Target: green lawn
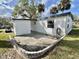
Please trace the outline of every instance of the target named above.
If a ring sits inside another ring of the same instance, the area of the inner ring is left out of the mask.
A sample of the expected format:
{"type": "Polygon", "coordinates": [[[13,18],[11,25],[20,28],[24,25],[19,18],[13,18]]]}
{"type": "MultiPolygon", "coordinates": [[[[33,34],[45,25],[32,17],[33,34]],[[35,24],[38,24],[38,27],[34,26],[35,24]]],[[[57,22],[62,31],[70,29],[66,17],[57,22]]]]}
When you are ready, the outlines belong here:
{"type": "Polygon", "coordinates": [[[5,32],[5,29],[0,29],[0,33],[3,32],[5,32]]]}
{"type": "Polygon", "coordinates": [[[0,33],[0,40],[5,40],[9,39],[9,36],[13,37],[16,36],[12,33],[0,33]]]}
{"type": "Polygon", "coordinates": [[[59,47],[58,45],[57,47],[54,52],[53,50],[46,58],[47,59],[79,59],[79,28],[74,28],[69,35],[68,35],[63,39],[65,40],[63,40],[59,43],[59,47]]]}
{"type": "Polygon", "coordinates": [[[11,45],[9,41],[8,43],[9,37],[10,34],[12,38],[13,37],[16,36],[12,33],[6,33],[2,32],[4,33],[0,33],[0,53],[3,53],[9,50],[10,49],[12,49],[12,45],[11,45]]]}

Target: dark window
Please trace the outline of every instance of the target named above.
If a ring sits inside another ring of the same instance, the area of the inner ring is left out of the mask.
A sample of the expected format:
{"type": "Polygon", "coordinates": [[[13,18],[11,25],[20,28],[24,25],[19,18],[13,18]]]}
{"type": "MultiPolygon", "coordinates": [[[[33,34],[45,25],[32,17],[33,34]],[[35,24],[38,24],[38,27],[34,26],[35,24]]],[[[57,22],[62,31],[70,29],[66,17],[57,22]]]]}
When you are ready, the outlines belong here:
{"type": "Polygon", "coordinates": [[[34,23],[35,24],[36,24],[35,20],[34,23]]]}
{"type": "Polygon", "coordinates": [[[48,21],[48,23],[47,27],[50,28],[54,28],[54,21],[48,21]]]}
{"type": "Polygon", "coordinates": [[[68,23],[67,28],[69,28],[69,24],[68,23]]]}

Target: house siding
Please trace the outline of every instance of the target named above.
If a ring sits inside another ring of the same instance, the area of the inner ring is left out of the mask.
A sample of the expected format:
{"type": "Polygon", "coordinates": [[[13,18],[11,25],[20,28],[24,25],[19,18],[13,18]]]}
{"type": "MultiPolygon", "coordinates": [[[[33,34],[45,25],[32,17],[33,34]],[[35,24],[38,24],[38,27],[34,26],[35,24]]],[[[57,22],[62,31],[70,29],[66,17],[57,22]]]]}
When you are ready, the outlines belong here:
{"type": "Polygon", "coordinates": [[[30,34],[31,32],[31,22],[28,20],[14,20],[14,24],[15,34],[18,35],[30,34]]]}
{"type": "Polygon", "coordinates": [[[66,35],[67,34],[72,30],[72,18],[68,16],[67,15],[66,20],[65,31],[66,35]],[[69,27],[67,29],[67,27],[69,23],[69,27]]]}
{"type": "Polygon", "coordinates": [[[32,31],[34,31],[46,34],[52,35],[56,34],[54,33],[54,29],[52,28],[48,28],[47,25],[47,20],[42,20],[44,21],[40,20],[35,22],[37,23],[35,25],[34,26],[32,22],[32,28],[33,26],[32,31]]]}

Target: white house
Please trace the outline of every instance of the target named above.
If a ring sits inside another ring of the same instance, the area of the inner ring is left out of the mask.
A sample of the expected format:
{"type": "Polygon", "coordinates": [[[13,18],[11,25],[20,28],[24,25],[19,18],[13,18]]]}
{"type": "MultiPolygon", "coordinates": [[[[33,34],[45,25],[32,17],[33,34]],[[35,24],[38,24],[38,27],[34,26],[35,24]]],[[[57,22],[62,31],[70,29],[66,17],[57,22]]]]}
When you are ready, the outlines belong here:
{"type": "Polygon", "coordinates": [[[14,27],[16,35],[21,35],[28,34],[32,33],[32,31],[40,32],[41,33],[50,35],[54,36],[61,35],[65,35],[69,33],[72,29],[72,18],[73,20],[71,12],[67,12],[69,13],[65,13],[52,16],[48,17],[44,18],[46,19],[40,19],[42,20],[38,19],[36,21],[32,21],[28,19],[13,19],[14,25],[14,27]]]}
{"type": "Polygon", "coordinates": [[[29,34],[31,33],[31,21],[27,19],[13,19],[14,25],[14,32],[16,35],[20,35],[29,34]]]}

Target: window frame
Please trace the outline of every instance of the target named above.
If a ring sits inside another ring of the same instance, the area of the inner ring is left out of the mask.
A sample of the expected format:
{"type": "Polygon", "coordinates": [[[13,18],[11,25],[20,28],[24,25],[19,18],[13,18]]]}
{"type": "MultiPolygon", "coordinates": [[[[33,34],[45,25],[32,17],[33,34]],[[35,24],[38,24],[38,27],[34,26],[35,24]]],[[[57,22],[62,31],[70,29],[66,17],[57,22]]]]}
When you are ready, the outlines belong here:
{"type": "Polygon", "coordinates": [[[54,28],[54,19],[53,21],[49,20],[48,22],[47,20],[47,28],[54,28]]]}

